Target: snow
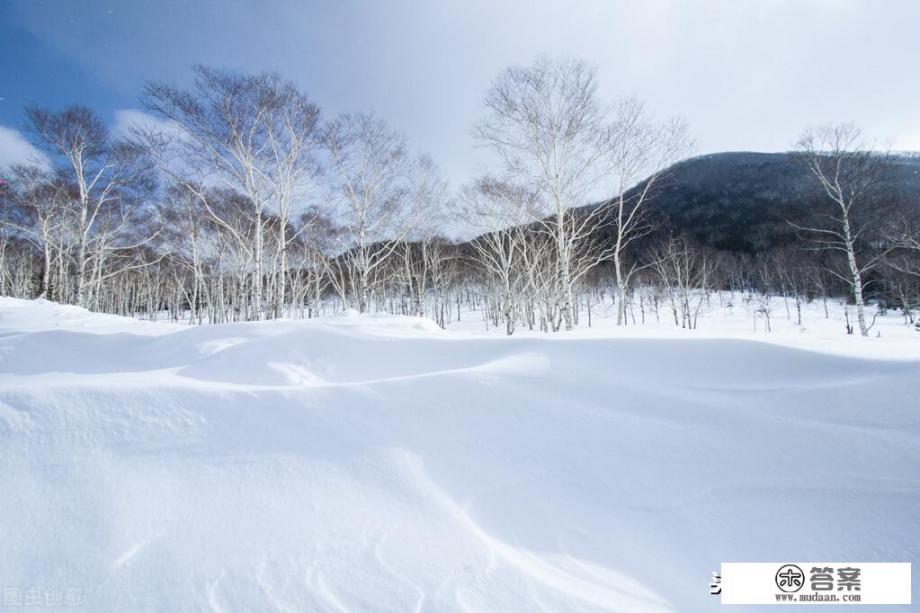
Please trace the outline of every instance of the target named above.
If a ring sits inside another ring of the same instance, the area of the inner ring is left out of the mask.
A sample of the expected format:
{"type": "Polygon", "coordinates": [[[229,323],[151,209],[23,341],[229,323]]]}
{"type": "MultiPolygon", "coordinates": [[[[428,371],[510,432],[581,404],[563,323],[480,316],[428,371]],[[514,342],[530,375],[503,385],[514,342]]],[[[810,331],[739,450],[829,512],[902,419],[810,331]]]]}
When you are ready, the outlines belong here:
{"type": "MultiPolygon", "coordinates": [[[[723,291],[721,295],[713,293],[708,306],[703,304],[696,329],[690,330],[677,327],[666,304],[660,306],[658,319],[653,312],[648,312],[643,324],[638,308],[634,309],[635,321],[626,326],[615,326],[616,310],[610,299],[593,304],[592,327],[582,325],[565,334],[562,338],[590,338],[743,339],[832,354],[859,357],[920,360],[920,331],[907,323],[899,310],[889,310],[885,315],[876,317],[869,338],[845,334],[844,306],[834,301],[828,301],[826,316],[822,302],[802,303],[802,325],[797,325],[794,301],[774,296],[769,303],[771,318],[769,332],[762,314],[755,313],[757,306],[744,300],[744,295],[723,291]]],[[[481,336],[485,323],[480,313],[464,313],[462,322],[452,324],[451,329],[481,336]]],[[[519,327],[514,335],[547,338],[546,333],[519,327]]],[[[849,307],[849,321],[856,327],[855,311],[849,307]]],[[[868,318],[872,322],[876,309],[871,306],[866,309],[868,318]]],[[[492,334],[503,334],[502,328],[490,330],[492,334]]],[[[582,306],[581,318],[587,318],[582,306]]]]}
{"type": "Polygon", "coordinates": [[[197,327],[92,314],[75,307],[2,298],[0,302],[0,587],[27,590],[76,589],[88,611],[707,611],[721,608],[706,592],[711,573],[724,561],[915,561],[920,550],[920,336],[891,315],[880,324],[882,338],[846,338],[837,318],[825,323],[811,310],[806,333],[777,317],[773,333],[753,332],[742,314],[707,319],[693,332],[657,325],[615,328],[601,317],[593,328],[556,336],[483,334],[472,317],[456,331],[442,331],[427,319],[346,313],[311,321],[282,321],[197,327]]]}

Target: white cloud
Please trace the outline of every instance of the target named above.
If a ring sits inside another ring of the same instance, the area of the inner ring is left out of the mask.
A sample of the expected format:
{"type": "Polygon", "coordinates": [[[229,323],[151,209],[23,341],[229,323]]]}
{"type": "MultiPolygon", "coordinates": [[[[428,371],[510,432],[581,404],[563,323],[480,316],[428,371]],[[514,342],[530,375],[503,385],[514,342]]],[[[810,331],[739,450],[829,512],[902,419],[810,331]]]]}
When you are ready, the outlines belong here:
{"type": "MultiPolygon", "coordinates": [[[[920,23],[920,3],[915,0],[694,0],[582,0],[576,3],[521,0],[466,0],[312,3],[295,0],[277,0],[268,11],[259,0],[235,0],[231,11],[221,0],[182,3],[182,11],[164,11],[162,2],[122,2],[113,15],[107,3],[67,2],[13,2],[10,19],[75,62],[92,77],[126,97],[136,97],[147,79],[188,87],[192,62],[251,71],[276,70],[297,83],[321,105],[327,118],[345,110],[373,110],[406,134],[412,147],[432,153],[457,186],[473,175],[485,158],[470,136],[471,128],[484,113],[483,96],[492,79],[508,64],[527,64],[538,56],[575,56],[597,65],[601,96],[609,101],[623,94],[638,94],[656,117],[686,116],[700,142],[700,152],[787,149],[805,127],[830,121],[853,121],[880,140],[893,133],[908,146],[917,141],[899,136],[912,128],[920,80],[906,77],[920,50],[915,24],[920,23]],[[85,25],[104,22],[113,24],[105,37],[85,37],[85,25]]],[[[121,123],[145,122],[142,112],[126,110],[121,123]]]]}
{"type": "Polygon", "coordinates": [[[111,128],[112,135],[118,138],[123,138],[130,137],[135,128],[165,133],[174,136],[182,134],[180,128],[171,122],[160,119],[142,111],[135,109],[121,109],[114,112],[114,121],[111,128]]]}
{"type": "Polygon", "coordinates": [[[49,158],[30,143],[18,130],[0,125],[0,168],[7,167],[13,164],[31,163],[49,169],[51,165],[49,158]]]}

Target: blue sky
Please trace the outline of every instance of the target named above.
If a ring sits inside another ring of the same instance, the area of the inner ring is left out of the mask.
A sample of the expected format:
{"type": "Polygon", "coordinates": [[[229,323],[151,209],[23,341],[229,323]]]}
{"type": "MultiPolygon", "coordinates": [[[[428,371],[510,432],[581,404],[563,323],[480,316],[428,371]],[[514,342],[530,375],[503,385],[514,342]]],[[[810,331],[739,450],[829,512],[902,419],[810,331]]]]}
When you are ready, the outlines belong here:
{"type": "Polygon", "coordinates": [[[913,66],[920,53],[920,3],[907,0],[725,0],[669,1],[581,0],[574,2],[455,0],[418,1],[168,0],[94,1],[0,0],[0,164],[21,154],[22,109],[29,101],[56,108],[75,101],[91,106],[113,125],[125,110],[139,109],[139,91],[147,79],[185,83],[195,62],[251,71],[276,70],[300,84],[330,116],[345,110],[373,110],[407,135],[412,146],[437,158],[456,185],[481,167],[483,157],[475,148],[469,132],[482,111],[481,101],[490,82],[503,66],[529,62],[541,55],[578,56],[598,66],[602,96],[611,99],[623,94],[637,94],[657,116],[686,116],[703,152],[726,150],[784,150],[806,126],[827,121],[856,120],[871,137],[900,149],[920,149],[920,83],[913,66]]]}

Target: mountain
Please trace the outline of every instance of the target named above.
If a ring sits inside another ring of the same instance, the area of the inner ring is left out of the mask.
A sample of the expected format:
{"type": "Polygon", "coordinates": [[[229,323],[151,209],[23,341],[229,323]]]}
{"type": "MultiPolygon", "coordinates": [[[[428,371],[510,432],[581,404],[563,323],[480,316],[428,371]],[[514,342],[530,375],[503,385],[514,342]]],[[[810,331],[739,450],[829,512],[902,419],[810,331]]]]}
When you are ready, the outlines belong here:
{"type": "MultiPolygon", "coordinates": [[[[754,253],[791,240],[795,233],[786,220],[802,218],[822,197],[815,179],[793,153],[724,152],[691,158],[671,167],[648,205],[670,229],[685,233],[703,244],[720,249],[754,253]]],[[[876,194],[882,200],[901,202],[909,200],[920,201],[920,156],[904,154],[892,157],[890,168],[876,194]]],[[[644,181],[627,193],[632,194],[644,187],[644,181]]]]}

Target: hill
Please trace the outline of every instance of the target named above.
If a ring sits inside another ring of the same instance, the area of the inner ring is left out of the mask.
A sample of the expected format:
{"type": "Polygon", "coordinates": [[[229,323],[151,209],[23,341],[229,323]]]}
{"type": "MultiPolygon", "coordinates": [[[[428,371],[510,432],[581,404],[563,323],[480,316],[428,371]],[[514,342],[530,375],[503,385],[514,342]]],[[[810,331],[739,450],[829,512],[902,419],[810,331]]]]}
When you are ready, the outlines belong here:
{"type": "MultiPolygon", "coordinates": [[[[724,250],[754,252],[791,240],[795,233],[785,220],[802,218],[821,196],[814,178],[792,153],[725,152],[695,157],[676,164],[667,171],[667,177],[656,191],[650,206],[670,228],[687,234],[705,245],[724,250]]],[[[895,155],[878,194],[879,199],[900,202],[910,198],[920,202],[920,157],[909,155],[895,155]]],[[[645,185],[644,181],[627,193],[634,193],[645,185]]]]}

